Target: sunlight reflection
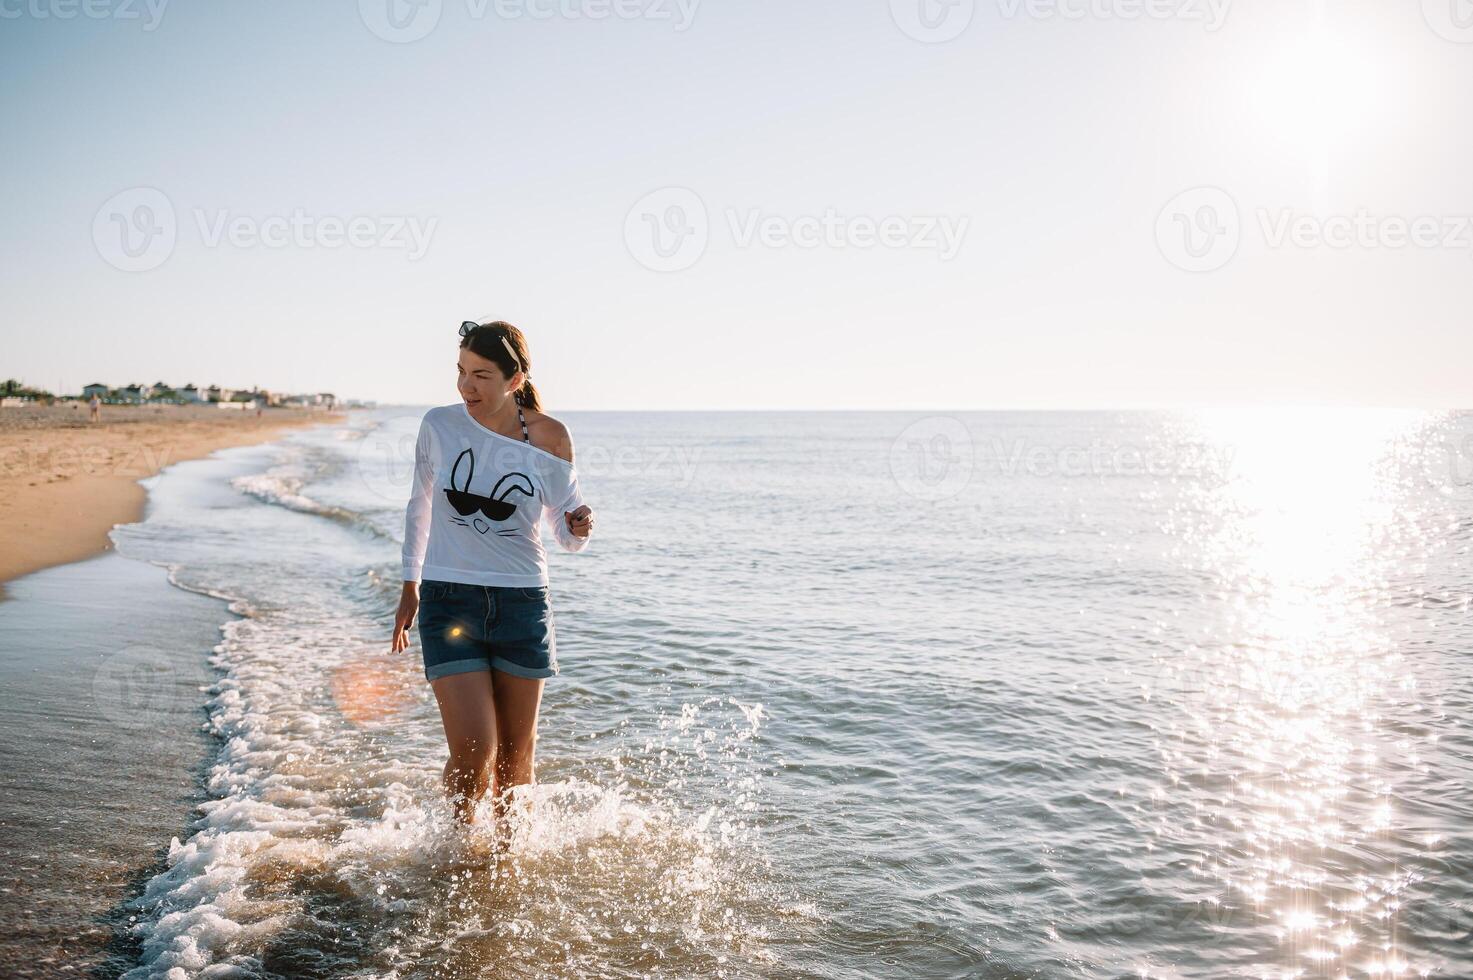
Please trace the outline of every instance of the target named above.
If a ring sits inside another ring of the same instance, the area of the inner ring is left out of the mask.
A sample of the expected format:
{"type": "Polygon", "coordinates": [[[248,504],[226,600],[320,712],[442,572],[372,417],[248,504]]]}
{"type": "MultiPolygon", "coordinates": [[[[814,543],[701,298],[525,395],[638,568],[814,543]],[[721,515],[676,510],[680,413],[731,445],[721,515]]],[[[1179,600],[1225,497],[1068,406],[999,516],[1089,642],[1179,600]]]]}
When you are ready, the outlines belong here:
{"type": "Polygon", "coordinates": [[[1166,781],[1173,794],[1192,793],[1193,819],[1215,851],[1208,872],[1250,904],[1262,926],[1280,938],[1292,973],[1322,976],[1395,974],[1409,967],[1395,941],[1398,895],[1412,878],[1398,860],[1408,830],[1394,801],[1396,773],[1415,769],[1435,734],[1415,724],[1420,693],[1383,619],[1426,544],[1403,467],[1405,447],[1439,416],[1413,411],[1266,409],[1205,412],[1187,422],[1187,437],[1218,449],[1231,464],[1218,482],[1191,491],[1170,525],[1181,533],[1181,560],[1213,585],[1201,634],[1180,657],[1179,670],[1195,673],[1196,685],[1179,689],[1183,718],[1161,747],[1166,781]],[[1370,962],[1350,962],[1345,957],[1368,933],[1379,952],[1370,962]]]}

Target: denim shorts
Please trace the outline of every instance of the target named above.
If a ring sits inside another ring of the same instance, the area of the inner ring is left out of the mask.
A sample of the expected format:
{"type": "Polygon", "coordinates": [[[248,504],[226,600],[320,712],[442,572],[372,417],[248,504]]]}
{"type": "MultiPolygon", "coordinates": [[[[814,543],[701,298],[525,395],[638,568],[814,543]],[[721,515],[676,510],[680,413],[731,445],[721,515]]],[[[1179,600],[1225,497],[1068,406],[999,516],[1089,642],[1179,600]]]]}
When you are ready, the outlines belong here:
{"type": "Polygon", "coordinates": [[[486,586],[427,579],[421,583],[418,625],[426,679],[430,681],[459,672],[494,669],[525,678],[547,678],[559,674],[555,644],[555,623],[547,587],[486,586]]]}

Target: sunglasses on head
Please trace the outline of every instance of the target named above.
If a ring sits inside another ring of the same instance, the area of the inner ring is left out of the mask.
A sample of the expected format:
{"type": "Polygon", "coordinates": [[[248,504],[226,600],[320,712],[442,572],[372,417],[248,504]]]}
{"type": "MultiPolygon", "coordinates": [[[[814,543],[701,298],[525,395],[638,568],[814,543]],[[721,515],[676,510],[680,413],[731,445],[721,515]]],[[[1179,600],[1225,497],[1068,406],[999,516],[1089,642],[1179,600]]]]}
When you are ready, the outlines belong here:
{"type": "MultiPolygon", "coordinates": [[[[492,329],[484,326],[474,321],[463,321],[459,329],[459,335],[463,338],[470,336],[473,332],[479,329],[492,329]]],[[[501,331],[498,336],[506,350],[517,370],[521,370],[521,363],[508,341],[505,332],[501,331]]]]}

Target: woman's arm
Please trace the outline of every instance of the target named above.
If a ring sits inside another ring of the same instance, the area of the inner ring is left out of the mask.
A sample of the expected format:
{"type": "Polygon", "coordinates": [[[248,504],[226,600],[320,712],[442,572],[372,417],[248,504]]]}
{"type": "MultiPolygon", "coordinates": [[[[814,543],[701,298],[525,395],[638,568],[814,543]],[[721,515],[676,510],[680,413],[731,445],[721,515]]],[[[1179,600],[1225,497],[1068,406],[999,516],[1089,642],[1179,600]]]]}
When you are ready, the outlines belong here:
{"type": "Polygon", "coordinates": [[[548,451],[569,463],[569,467],[554,481],[544,508],[544,514],[560,546],[566,551],[575,552],[583,550],[590,540],[593,524],[593,512],[583,499],[574,462],[574,452],[571,436],[565,426],[550,418],[549,421],[557,423],[553,429],[554,439],[548,451]]]}
{"type": "Polygon", "coordinates": [[[404,581],[391,640],[391,650],[398,653],[409,646],[408,630],[413,622],[419,608],[419,588],[429,535],[434,477],[432,455],[432,437],[427,420],[422,420],[416,442],[414,475],[406,511],[404,541],[401,556],[404,581]]]}
{"type": "Polygon", "coordinates": [[[401,554],[403,578],[406,583],[418,583],[421,578],[429,534],[434,476],[431,449],[432,442],[428,419],[422,420],[416,443],[414,473],[409,500],[406,509],[404,540],[401,554]]]}
{"type": "Polygon", "coordinates": [[[580,503],[571,510],[548,507],[544,509],[548,523],[553,527],[554,535],[563,549],[572,552],[582,551],[591,539],[593,512],[588,505],[580,503]]]}

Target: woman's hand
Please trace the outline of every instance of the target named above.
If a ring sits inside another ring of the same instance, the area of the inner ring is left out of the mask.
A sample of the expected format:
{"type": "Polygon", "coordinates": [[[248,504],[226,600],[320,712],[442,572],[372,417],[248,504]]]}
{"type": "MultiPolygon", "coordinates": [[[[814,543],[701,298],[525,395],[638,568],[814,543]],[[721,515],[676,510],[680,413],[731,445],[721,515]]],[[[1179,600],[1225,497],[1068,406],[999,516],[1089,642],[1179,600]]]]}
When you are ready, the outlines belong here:
{"type": "Polygon", "coordinates": [[[409,644],[408,629],[413,622],[419,607],[419,582],[405,582],[396,614],[391,649],[395,653],[405,650],[409,644]]]}
{"type": "Polygon", "coordinates": [[[569,529],[574,536],[581,538],[587,538],[590,534],[593,527],[593,513],[588,505],[583,505],[571,512],[565,512],[565,519],[569,529]]]}

